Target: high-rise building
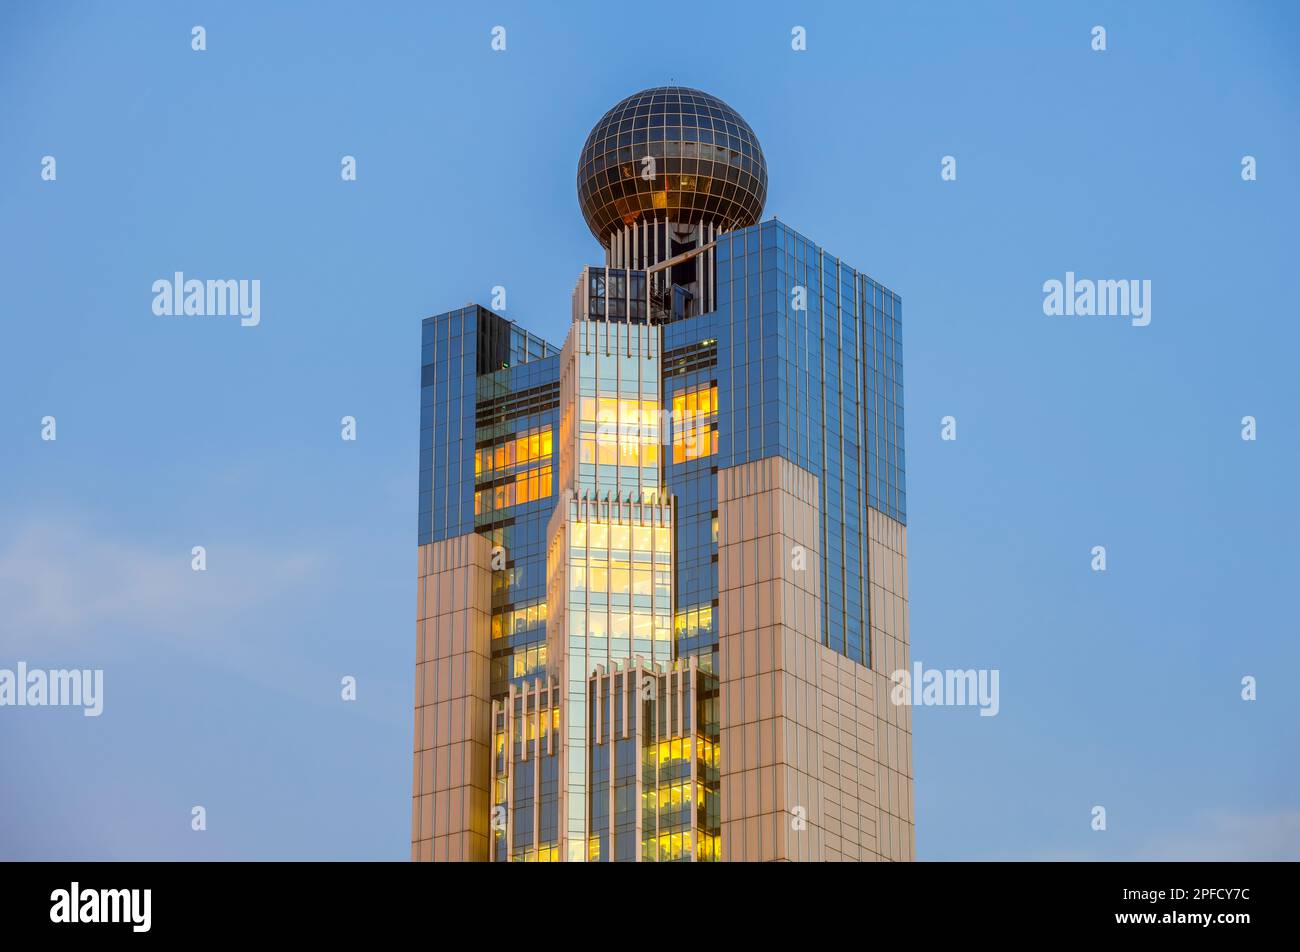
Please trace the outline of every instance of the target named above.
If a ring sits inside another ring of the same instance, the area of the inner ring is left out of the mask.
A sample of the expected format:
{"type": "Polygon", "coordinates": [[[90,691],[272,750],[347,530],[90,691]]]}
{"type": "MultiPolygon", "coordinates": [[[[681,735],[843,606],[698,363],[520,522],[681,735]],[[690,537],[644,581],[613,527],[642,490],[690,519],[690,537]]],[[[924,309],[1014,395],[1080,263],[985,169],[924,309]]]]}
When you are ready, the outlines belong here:
{"type": "Polygon", "coordinates": [[[900,298],[776,219],[760,223],[767,187],[766,161],[751,126],[723,101],[697,90],[665,86],[637,93],[614,106],[595,126],[582,150],[577,179],[581,210],[606,256],[578,277],[567,338],[556,348],[485,308],[470,305],[423,321],[417,644],[412,859],[518,861],[909,860],[914,854],[910,708],[890,703],[891,672],[908,668],[908,640],[900,298]]]}

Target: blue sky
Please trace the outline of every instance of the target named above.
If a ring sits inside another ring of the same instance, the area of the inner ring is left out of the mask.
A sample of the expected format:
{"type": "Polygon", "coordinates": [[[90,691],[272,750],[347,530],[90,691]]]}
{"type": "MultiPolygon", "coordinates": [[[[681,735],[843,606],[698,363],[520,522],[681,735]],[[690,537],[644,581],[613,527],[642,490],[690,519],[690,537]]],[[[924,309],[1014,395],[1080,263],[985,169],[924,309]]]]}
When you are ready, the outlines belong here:
{"type": "Polygon", "coordinates": [[[0,16],[0,278],[5,336],[0,358],[0,666],[104,668],[105,712],[0,708],[0,858],[403,858],[408,857],[420,318],[508,289],[508,316],[559,343],[579,268],[600,258],[573,195],[577,156],[589,129],[612,103],[641,88],[671,81],[712,91],[746,116],[763,143],[770,174],[769,212],[903,295],[912,657],[930,667],[1000,669],[1001,713],[986,719],[969,707],[914,711],[919,858],[1300,858],[1300,702],[1288,676],[1300,666],[1294,595],[1300,571],[1294,234],[1300,208],[1299,16],[1290,4],[747,4],[744,20],[705,4],[665,4],[621,27],[607,4],[317,5],[161,3],[6,5],[0,16]],[[173,274],[261,279],[261,323],[154,316],[152,281],[173,274]],[[1042,283],[1065,275],[1152,280],[1152,323],[1044,316],[1042,283]],[[357,703],[339,701],[342,676],[358,678],[357,703]],[[357,417],[357,442],[338,438],[342,415],[357,417]],[[342,155],[357,157],[358,181],[340,181],[342,155]],[[1107,546],[1107,572],[1090,571],[1092,546],[1107,546]],[[941,156],[957,157],[957,181],[940,181],[941,156]],[[1257,157],[1258,181],[1241,181],[1241,156],[1257,157]],[[190,571],[192,546],[208,549],[208,571],[190,571]],[[507,27],[507,51],[491,52],[489,30],[507,27]],[[807,27],[808,50],[790,50],[792,26],[807,27]],[[43,416],[57,417],[57,442],[39,439],[43,416]],[[207,51],[190,50],[192,25],[207,28],[207,51]],[[958,418],[958,440],[939,439],[943,416],[958,418]],[[1240,700],[1245,675],[1258,677],[1258,701],[1240,700]],[[208,830],[190,831],[194,804],[207,808],[208,830]],[[1091,51],[1093,25],[1107,27],[1107,51],[1091,51]],[[1092,806],[1106,806],[1108,830],[1090,829],[1092,806]],[[43,155],[57,158],[57,181],[41,181],[43,155]],[[1258,418],[1258,440],[1239,438],[1246,414],[1258,418]]]}

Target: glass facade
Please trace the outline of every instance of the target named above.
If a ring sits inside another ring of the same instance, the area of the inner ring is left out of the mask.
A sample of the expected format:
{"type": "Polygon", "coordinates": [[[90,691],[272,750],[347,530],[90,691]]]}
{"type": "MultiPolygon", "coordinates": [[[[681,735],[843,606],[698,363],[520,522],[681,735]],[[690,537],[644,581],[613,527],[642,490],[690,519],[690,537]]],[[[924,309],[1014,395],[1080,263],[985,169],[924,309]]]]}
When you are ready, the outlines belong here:
{"type": "MultiPolygon", "coordinates": [[[[664,327],[664,402],[674,406],[716,385],[707,409],[717,420],[710,451],[690,460],[673,448],[665,483],[677,501],[678,572],[693,581],[678,586],[677,612],[693,612],[716,595],[716,471],[778,454],[819,476],[822,514],[823,636],[828,647],[870,666],[867,605],[866,510],[871,507],[906,525],[902,398],[901,299],[895,294],[826,252],[777,220],[720,236],[716,249],[718,310],[664,327]]],[[[691,635],[682,650],[695,650],[716,645],[716,631],[691,635]]]]}

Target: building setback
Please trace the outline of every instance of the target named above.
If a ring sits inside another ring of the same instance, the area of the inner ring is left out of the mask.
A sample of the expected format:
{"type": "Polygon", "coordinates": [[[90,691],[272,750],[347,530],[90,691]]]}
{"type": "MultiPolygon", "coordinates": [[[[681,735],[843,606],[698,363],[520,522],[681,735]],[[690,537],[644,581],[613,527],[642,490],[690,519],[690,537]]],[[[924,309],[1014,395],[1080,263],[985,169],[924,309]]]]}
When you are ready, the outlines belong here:
{"type": "Polygon", "coordinates": [[[558,349],[487,309],[471,305],[423,321],[412,859],[420,860],[537,861],[910,860],[915,856],[910,707],[890,703],[890,673],[909,668],[900,297],[774,219],[760,223],[768,172],[756,136],[741,116],[714,96],[681,86],[635,93],[612,108],[591,131],[578,166],[578,200],[606,259],[578,278],[567,339],[558,349]]]}

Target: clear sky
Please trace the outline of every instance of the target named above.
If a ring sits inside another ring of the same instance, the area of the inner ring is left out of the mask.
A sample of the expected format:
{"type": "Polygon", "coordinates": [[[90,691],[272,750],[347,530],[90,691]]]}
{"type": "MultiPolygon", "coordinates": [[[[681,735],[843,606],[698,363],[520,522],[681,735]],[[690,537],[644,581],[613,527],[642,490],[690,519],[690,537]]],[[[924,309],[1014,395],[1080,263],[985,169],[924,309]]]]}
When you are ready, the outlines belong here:
{"type": "Polygon", "coordinates": [[[903,295],[912,657],[928,667],[999,669],[1000,714],[934,706],[914,712],[919,858],[1300,857],[1300,734],[1296,594],[1300,574],[1296,228],[1300,218],[1300,15],[1293,4],[742,4],[664,3],[625,11],[603,4],[5,4],[0,12],[0,314],[0,666],[103,668],[105,712],[0,707],[0,858],[407,858],[414,643],[420,319],[507,288],[507,316],[560,343],[578,270],[601,257],[578,212],[573,179],[584,136],[609,106],[637,89],[674,82],[713,92],[744,114],[763,144],[771,176],[767,211],[903,295]],[[152,283],[174,274],[261,280],[261,323],[154,316],[152,283]],[[1152,322],[1043,315],[1043,282],[1078,276],[1152,281],[1152,322]],[[356,156],[358,181],[341,181],[341,156],[356,156]],[[207,572],[190,571],[193,546],[207,547],[207,572]],[[507,51],[490,50],[492,26],[507,27],[507,51]],[[356,416],[358,440],[340,440],[342,416],[356,416]],[[957,441],[940,440],[940,419],[957,417],[957,441]],[[342,677],[357,678],[358,701],[340,700],[342,677]],[[1241,440],[1242,416],[1257,417],[1258,440],[1241,440]],[[1256,156],[1258,181],[1242,181],[1242,156],[1256,156]],[[207,831],[191,831],[192,806],[207,808],[207,831]],[[1107,571],[1090,570],[1094,545],[1107,547],[1107,571]],[[942,156],[957,158],[957,180],[940,180],[942,156]],[[791,50],[793,26],[807,27],[807,51],[791,50]],[[1240,699],[1244,676],[1257,677],[1258,700],[1240,699]],[[191,50],[193,25],[206,27],[207,51],[191,50]],[[1107,808],[1107,831],[1091,830],[1093,806],[1107,808]],[[1107,51],[1092,51],[1090,30],[1106,27],[1107,51]],[[41,441],[44,416],[56,417],[57,441],[41,441]],[[41,180],[44,155],[56,157],[57,180],[41,180]]]}

